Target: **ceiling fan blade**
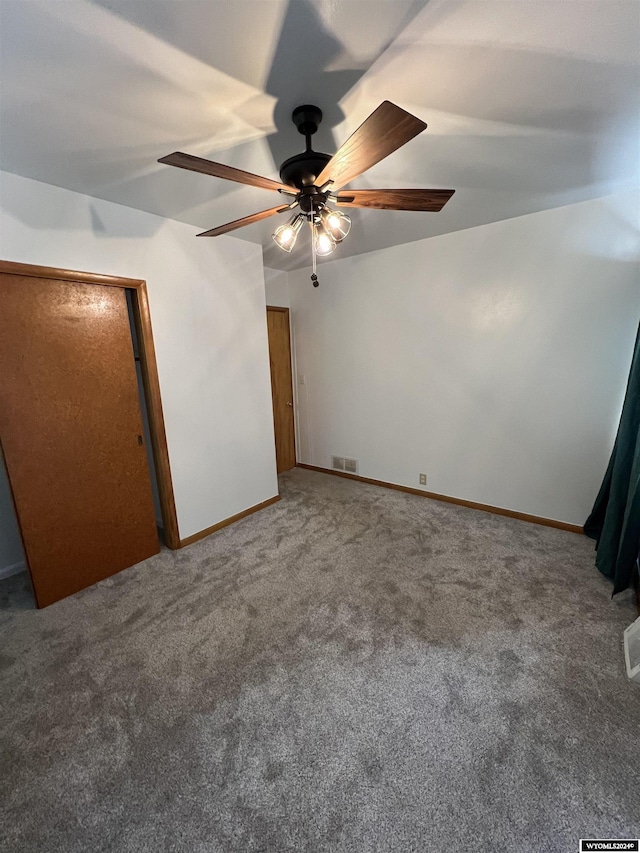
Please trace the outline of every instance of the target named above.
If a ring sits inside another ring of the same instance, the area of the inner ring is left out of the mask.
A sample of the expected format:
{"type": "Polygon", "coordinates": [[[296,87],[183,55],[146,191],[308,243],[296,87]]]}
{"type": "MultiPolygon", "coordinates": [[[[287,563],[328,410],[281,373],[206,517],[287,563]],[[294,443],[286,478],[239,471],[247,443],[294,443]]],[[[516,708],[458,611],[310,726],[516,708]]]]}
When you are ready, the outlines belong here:
{"type": "Polygon", "coordinates": [[[439,212],[456,190],[438,189],[367,189],[365,190],[347,190],[337,195],[337,202],[338,206],[413,211],[422,211],[439,212]]]}
{"type": "Polygon", "coordinates": [[[298,190],[273,180],[226,165],[217,163],[206,159],[180,152],[175,152],[158,160],[158,162],[232,181],[241,183],[256,187],[277,191],[281,189],[297,195],[298,190]]]}
{"type": "Polygon", "coordinates": [[[388,101],[384,101],[360,126],[337,151],[316,179],[315,184],[320,186],[332,179],[331,191],[335,191],[402,146],[427,127],[426,123],[388,101]]]}
{"type": "Polygon", "coordinates": [[[261,211],[198,234],[197,236],[207,236],[211,237],[220,235],[244,226],[252,224],[261,220],[285,211],[290,209],[291,205],[280,205],[280,206],[261,211]]]}

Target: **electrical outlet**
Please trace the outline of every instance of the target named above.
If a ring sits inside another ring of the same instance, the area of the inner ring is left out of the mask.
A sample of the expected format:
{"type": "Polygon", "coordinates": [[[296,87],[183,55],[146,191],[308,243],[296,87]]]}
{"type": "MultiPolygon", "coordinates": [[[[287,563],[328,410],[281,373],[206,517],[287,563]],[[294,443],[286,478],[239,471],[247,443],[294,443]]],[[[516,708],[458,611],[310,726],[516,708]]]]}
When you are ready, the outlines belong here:
{"type": "Polygon", "coordinates": [[[426,474],[420,472],[419,477],[419,484],[422,485],[427,485],[427,478],[426,474]]]}

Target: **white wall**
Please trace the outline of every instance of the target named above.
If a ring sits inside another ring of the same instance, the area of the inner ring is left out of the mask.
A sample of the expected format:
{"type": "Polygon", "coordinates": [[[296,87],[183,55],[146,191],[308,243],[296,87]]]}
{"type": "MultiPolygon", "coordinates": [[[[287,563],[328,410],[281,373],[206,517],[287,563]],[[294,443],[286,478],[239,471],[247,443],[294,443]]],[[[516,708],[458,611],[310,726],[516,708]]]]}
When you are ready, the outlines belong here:
{"type": "MultiPolygon", "coordinates": [[[[584,523],[604,474],[620,413],[640,311],[638,194],[630,193],[568,206],[354,257],[322,263],[319,289],[311,288],[308,269],[289,273],[297,368],[298,460],[329,468],[331,453],[358,458],[361,475],[420,489],[418,473],[427,472],[427,490],[577,524],[584,523]]],[[[394,216],[376,211],[371,216],[394,216]]]]}
{"type": "Polygon", "coordinates": [[[144,279],[147,283],[180,534],[182,539],[278,494],[276,471],[266,324],[264,281],[260,247],[232,237],[196,240],[194,227],[5,173],[0,173],[0,259],[144,279]]]}
{"type": "Polygon", "coordinates": [[[290,302],[288,278],[288,273],[284,271],[272,269],[265,266],[264,269],[266,300],[267,305],[275,307],[290,307],[290,302]]]}

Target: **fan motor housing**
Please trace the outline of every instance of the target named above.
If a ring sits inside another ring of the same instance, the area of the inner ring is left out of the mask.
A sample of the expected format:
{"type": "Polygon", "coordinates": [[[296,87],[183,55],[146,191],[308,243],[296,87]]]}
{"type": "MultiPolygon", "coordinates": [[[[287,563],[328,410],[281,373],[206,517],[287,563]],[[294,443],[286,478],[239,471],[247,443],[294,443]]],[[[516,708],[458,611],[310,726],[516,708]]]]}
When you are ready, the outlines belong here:
{"type": "Polygon", "coordinates": [[[280,168],[280,178],[283,183],[301,189],[305,187],[313,186],[317,177],[331,158],[331,155],[309,150],[293,156],[285,161],[280,168]]]}

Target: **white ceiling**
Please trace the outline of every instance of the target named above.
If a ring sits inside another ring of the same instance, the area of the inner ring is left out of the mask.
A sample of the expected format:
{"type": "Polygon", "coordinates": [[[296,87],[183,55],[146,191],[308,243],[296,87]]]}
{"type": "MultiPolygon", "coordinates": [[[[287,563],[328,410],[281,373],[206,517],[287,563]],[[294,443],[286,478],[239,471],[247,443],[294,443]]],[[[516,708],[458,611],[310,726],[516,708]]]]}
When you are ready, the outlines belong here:
{"type": "MultiPolygon", "coordinates": [[[[353,231],[337,251],[346,256],[612,193],[638,184],[640,169],[640,6],[637,0],[132,0],[0,0],[0,169],[190,223],[201,231],[279,203],[278,195],[158,164],[156,159],[177,149],[277,179],[280,162],[305,147],[290,118],[293,107],[315,102],[326,117],[313,145],[331,154],[383,99],[390,100],[429,123],[426,131],[352,183],[358,187],[453,187],[457,192],[441,213],[353,211],[353,231]]],[[[291,270],[310,263],[306,236],[290,256],[273,246],[269,235],[285,215],[234,232],[235,236],[263,244],[266,265],[291,270]]]]}

